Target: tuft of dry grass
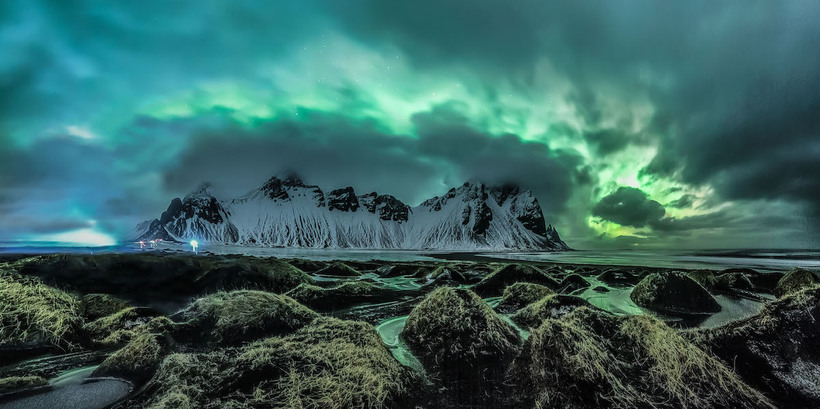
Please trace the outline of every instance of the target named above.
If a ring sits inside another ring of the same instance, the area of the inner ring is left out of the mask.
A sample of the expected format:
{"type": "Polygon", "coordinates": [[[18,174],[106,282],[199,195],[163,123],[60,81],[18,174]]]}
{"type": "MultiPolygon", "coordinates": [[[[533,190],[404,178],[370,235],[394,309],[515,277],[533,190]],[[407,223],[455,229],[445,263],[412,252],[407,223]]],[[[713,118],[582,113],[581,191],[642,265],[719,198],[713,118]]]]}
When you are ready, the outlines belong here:
{"type": "Polygon", "coordinates": [[[81,299],[82,312],[84,317],[89,320],[93,320],[110,315],[129,307],[128,302],[119,298],[108,294],[94,293],[84,295],[81,299]]]}
{"type": "Polygon", "coordinates": [[[418,351],[422,362],[444,365],[449,362],[461,361],[479,364],[482,360],[501,355],[509,355],[516,351],[520,340],[514,327],[504,321],[477,295],[470,290],[441,287],[430,293],[411,312],[401,333],[402,337],[412,349],[418,351]]]}
{"type": "Polygon", "coordinates": [[[550,294],[527,306],[517,311],[511,318],[512,321],[521,326],[527,328],[538,328],[547,318],[557,318],[567,314],[577,308],[581,307],[596,308],[587,301],[579,297],[567,295],[555,294],[550,294]]]}
{"type": "Polygon", "coordinates": [[[259,291],[249,290],[215,293],[196,300],[181,313],[182,317],[188,320],[186,326],[195,328],[200,342],[222,345],[234,345],[268,335],[276,335],[293,331],[306,325],[319,315],[288,296],[259,291]]]}
{"type": "Polygon", "coordinates": [[[169,350],[168,342],[162,335],[143,332],[135,336],[130,342],[110,356],[94,371],[94,376],[113,376],[122,377],[140,383],[149,378],[160,363],[162,358],[169,350]]]}
{"type": "Polygon", "coordinates": [[[539,408],[560,407],[667,408],[773,408],[767,398],[744,383],[729,369],[660,321],[650,316],[633,316],[617,317],[606,312],[587,308],[579,308],[560,318],[545,320],[531,335],[521,356],[514,364],[508,379],[520,400],[517,404],[539,408]]]}
{"type": "Polygon", "coordinates": [[[794,268],[785,274],[778,282],[774,290],[775,296],[782,297],[789,294],[792,294],[804,289],[813,287],[820,284],[820,279],[811,271],[800,268],[794,268]]]}
{"type": "Polygon", "coordinates": [[[83,323],[80,301],[73,295],[46,285],[36,278],[0,270],[0,343],[5,345],[47,343],[65,350],[75,350],[80,348],[81,327],[83,323]]]}
{"type": "Polygon", "coordinates": [[[540,284],[554,289],[559,287],[559,283],[554,280],[541,271],[532,266],[523,264],[508,264],[502,266],[492,273],[483,278],[474,288],[475,292],[484,296],[492,296],[501,295],[506,287],[517,282],[526,282],[540,284]]]}
{"type": "Polygon", "coordinates": [[[321,311],[325,311],[343,308],[362,301],[384,296],[388,291],[370,282],[356,281],[349,281],[330,288],[324,288],[308,284],[302,284],[285,294],[306,306],[321,311]]]}
{"type": "Polygon", "coordinates": [[[776,300],[766,303],[758,315],[715,328],[690,330],[681,333],[687,338],[731,366],[745,381],[769,395],[781,407],[817,407],[820,403],[820,379],[817,375],[818,369],[818,346],[820,342],[820,299],[820,286],[814,286],[788,294],[776,300]]]}
{"type": "Polygon", "coordinates": [[[527,283],[516,283],[507,287],[504,291],[502,299],[496,309],[502,312],[514,312],[528,305],[538,301],[547,296],[554,294],[554,291],[547,287],[539,284],[527,283]]]}
{"type": "Polygon", "coordinates": [[[360,276],[362,273],[346,264],[338,261],[332,263],[321,269],[315,272],[315,274],[322,275],[354,277],[360,276]]]}
{"type": "Polygon", "coordinates": [[[48,381],[44,378],[40,376],[11,376],[13,377],[0,378],[0,394],[31,388],[48,385],[48,381]]]}
{"type": "Polygon", "coordinates": [[[399,406],[412,392],[417,378],[409,370],[398,363],[386,349],[374,328],[366,323],[326,318],[319,318],[311,324],[285,336],[267,338],[236,349],[228,349],[198,354],[172,354],[165,358],[155,376],[147,386],[143,402],[134,402],[135,407],[158,408],[281,408],[293,409],[391,408],[399,406]]]}
{"type": "Polygon", "coordinates": [[[707,314],[721,311],[721,306],[705,288],[686,274],[679,271],[670,271],[661,273],[652,273],[642,279],[632,290],[630,297],[637,305],[668,314],[674,315],[707,314]]]}
{"type": "MultiPolygon", "coordinates": [[[[104,345],[114,345],[126,343],[132,339],[137,333],[141,331],[143,326],[152,320],[159,317],[153,312],[144,308],[128,307],[111,314],[97,319],[84,325],[83,329],[88,334],[92,341],[104,345]]],[[[159,320],[154,324],[160,324],[159,320]]]]}

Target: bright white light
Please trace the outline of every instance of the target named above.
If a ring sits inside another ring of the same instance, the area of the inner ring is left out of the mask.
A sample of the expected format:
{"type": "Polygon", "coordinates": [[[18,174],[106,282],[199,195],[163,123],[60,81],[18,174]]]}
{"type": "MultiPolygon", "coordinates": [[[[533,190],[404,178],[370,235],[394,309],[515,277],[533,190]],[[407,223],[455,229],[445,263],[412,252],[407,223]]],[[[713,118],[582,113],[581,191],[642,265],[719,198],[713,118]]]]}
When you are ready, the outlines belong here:
{"type": "Polygon", "coordinates": [[[193,250],[196,254],[197,251],[198,243],[196,240],[191,240],[190,243],[191,247],[192,245],[193,250]]]}
{"type": "Polygon", "coordinates": [[[46,235],[38,237],[38,241],[53,241],[68,246],[107,246],[116,245],[117,241],[112,237],[106,234],[91,228],[85,228],[67,232],[49,235],[46,235]]]}

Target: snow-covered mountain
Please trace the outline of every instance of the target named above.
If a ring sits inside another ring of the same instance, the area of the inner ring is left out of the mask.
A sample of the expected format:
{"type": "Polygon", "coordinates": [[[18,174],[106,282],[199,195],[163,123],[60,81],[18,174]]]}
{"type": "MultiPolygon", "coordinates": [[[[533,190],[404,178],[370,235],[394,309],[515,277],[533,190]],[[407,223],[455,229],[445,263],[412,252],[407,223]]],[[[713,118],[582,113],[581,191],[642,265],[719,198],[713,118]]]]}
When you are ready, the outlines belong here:
{"type": "Polygon", "coordinates": [[[488,187],[480,183],[470,181],[440,197],[434,197],[413,208],[390,195],[380,195],[375,192],[359,195],[350,187],[333,190],[326,194],[318,186],[308,185],[295,175],[283,177],[273,177],[261,187],[233,200],[221,201],[209,194],[208,185],[204,185],[181,199],[175,197],[160,218],[137,225],[136,240],[155,240],[187,241],[195,239],[201,242],[278,247],[466,250],[560,250],[568,248],[551,225],[546,224],[538,200],[528,191],[522,191],[516,186],[488,187]]]}

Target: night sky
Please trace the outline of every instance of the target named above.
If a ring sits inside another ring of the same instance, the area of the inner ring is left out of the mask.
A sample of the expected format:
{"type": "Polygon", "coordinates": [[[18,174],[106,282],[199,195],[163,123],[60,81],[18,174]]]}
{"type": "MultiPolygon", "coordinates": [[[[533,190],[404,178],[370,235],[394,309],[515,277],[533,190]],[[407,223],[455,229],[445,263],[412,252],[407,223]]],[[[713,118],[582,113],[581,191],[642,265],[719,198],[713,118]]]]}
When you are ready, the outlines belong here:
{"type": "Polygon", "coordinates": [[[172,199],[208,180],[217,196],[234,198],[288,168],[326,189],[352,185],[357,191],[390,193],[413,206],[473,177],[490,183],[517,182],[536,193],[548,219],[573,248],[820,247],[820,1],[627,1],[461,0],[137,1],[1,0],[0,5],[0,241],[37,240],[102,244],[128,235],[136,222],[158,216],[172,199]]]}

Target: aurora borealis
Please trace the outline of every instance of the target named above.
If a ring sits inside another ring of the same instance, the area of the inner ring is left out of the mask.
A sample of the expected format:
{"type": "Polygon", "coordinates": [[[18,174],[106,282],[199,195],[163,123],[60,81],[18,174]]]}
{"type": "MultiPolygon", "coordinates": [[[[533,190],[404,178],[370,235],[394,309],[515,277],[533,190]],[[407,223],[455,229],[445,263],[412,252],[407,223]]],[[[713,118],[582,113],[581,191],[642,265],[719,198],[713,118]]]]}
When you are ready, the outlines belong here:
{"type": "Polygon", "coordinates": [[[98,243],[126,236],[135,223],[161,213],[168,201],[209,180],[216,191],[233,196],[258,186],[276,172],[289,169],[322,186],[390,193],[412,205],[473,177],[490,183],[514,181],[535,192],[548,218],[572,247],[817,247],[820,240],[820,24],[820,2],[729,1],[717,2],[471,0],[401,2],[378,0],[318,1],[60,1],[4,0],[0,8],[0,239],[98,243]]]}

